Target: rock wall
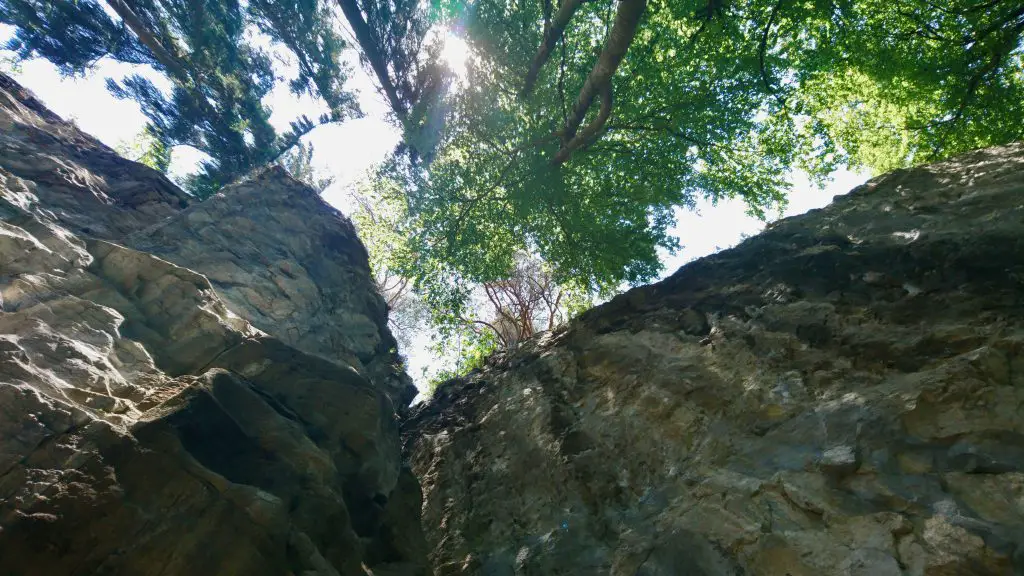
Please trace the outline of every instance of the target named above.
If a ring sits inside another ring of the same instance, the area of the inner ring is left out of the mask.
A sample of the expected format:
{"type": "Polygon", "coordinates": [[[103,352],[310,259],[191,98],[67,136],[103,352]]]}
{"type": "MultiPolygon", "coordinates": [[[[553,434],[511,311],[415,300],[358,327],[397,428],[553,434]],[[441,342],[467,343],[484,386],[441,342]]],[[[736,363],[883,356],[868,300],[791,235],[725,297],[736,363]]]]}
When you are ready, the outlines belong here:
{"type": "Polygon", "coordinates": [[[423,524],[436,574],[526,575],[531,574],[857,576],[1024,575],[1024,145],[973,152],[953,161],[889,174],[838,198],[827,208],[783,221],[737,247],[689,264],[664,282],[630,291],[464,379],[448,382],[404,424],[405,449],[423,486],[423,524]]]}
{"type": "Polygon", "coordinates": [[[350,223],[308,189],[276,169],[197,204],[155,171],[126,160],[50,112],[12,80],[0,74],[0,575],[122,574],[375,575],[423,574],[424,547],[417,522],[420,488],[400,462],[398,417],[415,392],[399,364],[382,300],[371,283],[366,254],[350,223]]]}

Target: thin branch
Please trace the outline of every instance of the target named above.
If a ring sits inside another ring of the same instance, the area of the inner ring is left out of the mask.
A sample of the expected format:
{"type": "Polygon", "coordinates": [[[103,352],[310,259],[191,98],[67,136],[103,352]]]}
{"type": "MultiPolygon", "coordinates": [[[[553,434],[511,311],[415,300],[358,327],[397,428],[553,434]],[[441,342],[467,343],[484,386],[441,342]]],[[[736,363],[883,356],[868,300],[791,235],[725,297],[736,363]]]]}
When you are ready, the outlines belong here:
{"type": "Polygon", "coordinates": [[[508,344],[507,340],[503,334],[493,325],[485,321],[475,319],[471,320],[463,317],[459,317],[459,320],[470,326],[477,324],[487,327],[495,334],[500,341],[503,348],[507,348],[508,344]]]}
{"type": "Polygon", "coordinates": [[[670,126],[664,124],[656,126],[652,126],[631,124],[609,124],[606,130],[622,130],[648,132],[663,132],[694,145],[707,148],[712,146],[710,143],[697,139],[670,126]]]}
{"type": "Polygon", "coordinates": [[[558,83],[558,90],[562,113],[562,122],[563,126],[567,122],[568,116],[567,102],[565,96],[566,55],[566,45],[563,41],[561,45],[560,69],[558,83]]]}

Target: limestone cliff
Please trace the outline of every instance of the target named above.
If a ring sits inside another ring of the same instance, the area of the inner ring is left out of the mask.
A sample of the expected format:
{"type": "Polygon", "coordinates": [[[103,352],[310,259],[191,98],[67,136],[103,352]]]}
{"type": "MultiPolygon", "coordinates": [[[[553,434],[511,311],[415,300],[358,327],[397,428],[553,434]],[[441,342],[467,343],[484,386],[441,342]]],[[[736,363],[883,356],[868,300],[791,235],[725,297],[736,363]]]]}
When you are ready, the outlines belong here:
{"type": "Polygon", "coordinates": [[[423,486],[423,520],[437,574],[710,575],[1024,575],[1024,145],[968,153],[954,161],[888,174],[837,199],[827,208],[786,220],[737,247],[685,266],[664,282],[630,291],[464,379],[449,382],[404,424],[405,449],[423,486]]]}
{"type": "Polygon", "coordinates": [[[416,521],[420,497],[416,481],[401,466],[397,420],[415,392],[399,364],[383,301],[372,285],[365,251],[349,222],[307,188],[274,169],[197,204],[157,172],[126,160],[50,112],[8,77],[0,77],[0,574],[61,576],[66,574],[277,575],[422,574],[423,548],[416,521]]]}

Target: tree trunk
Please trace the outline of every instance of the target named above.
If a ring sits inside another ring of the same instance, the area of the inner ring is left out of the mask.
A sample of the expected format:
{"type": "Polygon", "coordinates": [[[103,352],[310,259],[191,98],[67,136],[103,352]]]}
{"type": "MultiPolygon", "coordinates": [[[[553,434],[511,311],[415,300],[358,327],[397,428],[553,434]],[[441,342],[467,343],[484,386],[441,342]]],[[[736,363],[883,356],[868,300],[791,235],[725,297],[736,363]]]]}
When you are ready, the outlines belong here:
{"type": "Polygon", "coordinates": [[[406,119],[407,111],[404,104],[398,95],[397,91],[388,71],[387,63],[380,51],[380,47],[372,31],[363,16],[357,0],[338,0],[342,10],[359,44],[363,54],[377,77],[393,111],[402,122],[406,119]]]}
{"type": "Polygon", "coordinates": [[[536,53],[526,77],[522,94],[528,96],[534,88],[541,69],[549,58],[552,50],[563,35],[566,28],[574,13],[583,5],[586,0],[563,0],[560,5],[552,20],[546,22],[542,41],[536,53]]]}
{"type": "Polygon", "coordinates": [[[598,133],[611,114],[611,80],[636,35],[641,20],[646,8],[647,0],[620,0],[614,21],[603,50],[580,91],[573,109],[560,135],[563,142],[562,148],[556,156],[555,163],[561,163],[568,159],[573,151],[595,139],[598,133]],[[602,96],[601,109],[596,119],[585,128],[580,139],[576,138],[579,128],[597,96],[602,96]]]}
{"type": "Polygon", "coordinates": [[[107,0],[107,3],[113,10],[137,36],[142,44],[149,50],[160,64],[173,76],[183,83],[190,83],[191,79],[182,62],[181,56],[177,55],[177,50],[172,46],[170,50],[163,46],[138,17],[125,0],[107,0]]]}

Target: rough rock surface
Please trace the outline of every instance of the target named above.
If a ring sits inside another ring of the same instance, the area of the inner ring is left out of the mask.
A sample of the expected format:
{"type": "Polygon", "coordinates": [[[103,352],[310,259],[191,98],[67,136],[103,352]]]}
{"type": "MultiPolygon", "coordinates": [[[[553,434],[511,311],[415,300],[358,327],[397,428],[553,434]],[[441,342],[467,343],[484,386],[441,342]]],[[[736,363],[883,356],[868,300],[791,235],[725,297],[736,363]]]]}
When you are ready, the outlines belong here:
{"type": "Polygon", "coordinates": [[[360,368],[401,407],[409,405],[417,391],[399,365],[396,342],[387,329],[386,303],[376,290],[368,270],[367,255],[350,222],[322,200],[314,190],[297,186],[282,168],[273,168],[246,182],[229,187],[215,197],[186,209],[180,215],[128,237],[127,244],[206,275],[230,308],[261,329],[302,350],[360,368]]]}
{"type": "Polygon", "coordinates": [[[416,522],[420,494],[414,478],[401,467],[397,415],[409,401],[409,382],[398,364],[382,301],[372,287],[364,250],[349,223],[303,186],[274,170],[197,205],[160,174],[124,159],[51,113],[7,77],[0,75],[0,575],[124,574],[375,575],[422,574],[424,546],[416,522]]]}
{"type": "Polygon", "coordinates": [[[737,247],[689,264],[664,282],[630,291],[466,378],[448,382],[404,424],[405,449],[423,486],[423,522],[437,574],[525,575],[530,574],[857,576],[1024,574],[1024,145],[974,152],[949,162],[888,174],[838,198],[827,208],[783,221],[737,247]]]}

